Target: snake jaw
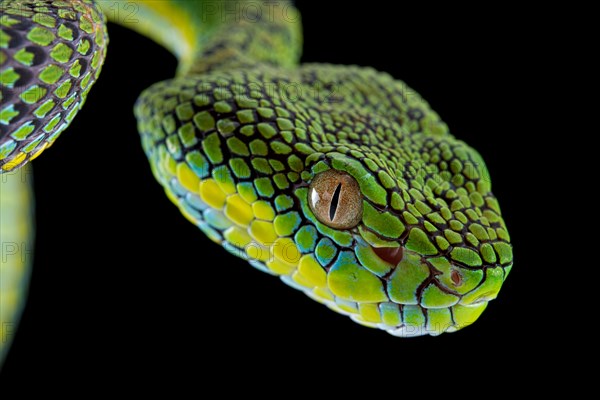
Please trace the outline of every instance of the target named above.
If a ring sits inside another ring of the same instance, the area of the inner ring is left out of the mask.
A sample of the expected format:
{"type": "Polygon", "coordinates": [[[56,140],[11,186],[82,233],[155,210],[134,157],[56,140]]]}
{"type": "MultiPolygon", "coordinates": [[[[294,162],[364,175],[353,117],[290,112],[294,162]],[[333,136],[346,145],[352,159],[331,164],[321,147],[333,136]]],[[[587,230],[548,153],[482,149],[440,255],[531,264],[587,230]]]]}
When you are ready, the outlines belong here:
{"type": "MultiPolygon", "coordinates": [[[[358,276],[363,280],[356,283],[354,287],[376,286],[371,279],[375,277],[381,282],[387,301],[376,301],[381,320],[378,324],[371,325],[359,316],[351,317],[357,322],[382,329],[395,336],[410,337],[425,335],[438,335],[444,332],[453,332],[473,323],[485,309],[489,301],[495,299],[506,276],[510,270],[496,265],[486,264],[479,268],[468,267],[443,254],[427,255],[413,249],[400,242],[375,243],[362,235],[355,235],[356,245],[355,251],[358,271],[364,271],[363,276],[355,272],[351,277],[358,276]],[[402,319],[397,318],[398,309],[402,319]]],[[[335,295],[355,302],[358,298],[355,294],[363,295],[363,301],[357,301],[359,308],[368,309],[379,292],[372,290],[366,296],[356,288],[352,293],[346,290],[336,291],[336,287],[331,287],[332,291],[335,295]]],[[[352,287],[348,278],[347,285],[352,287]]]]}

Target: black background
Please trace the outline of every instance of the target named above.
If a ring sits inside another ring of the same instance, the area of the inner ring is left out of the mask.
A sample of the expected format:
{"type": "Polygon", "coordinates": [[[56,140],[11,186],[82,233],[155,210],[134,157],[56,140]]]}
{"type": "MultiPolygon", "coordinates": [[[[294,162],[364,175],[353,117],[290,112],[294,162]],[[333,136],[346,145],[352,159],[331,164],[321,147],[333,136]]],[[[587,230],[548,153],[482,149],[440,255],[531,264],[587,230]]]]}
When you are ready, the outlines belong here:
{"type": "MultiPolygon", "coordinates": [[[[116,380],[132,385],[150,382],[169,385],[208,367],[209,374],[284,374],[299,360],[308,364],[306,376],[334,369],[419,371],[427,365],[450,365],[462,373],[488,370],[497,362],[537,363],[538,334],[545,322],[536,317],[534,294],[538,276],[529,195],[527,182],[536,171],[528,162],[524,125],[526,104],[531,102],[525,76],[529,39],[517,33],[523,21],[511,14],[499,11],[462,16],[432,15],[430,10],[389,10],[380,3],[353,7],[302,1],[298,5],[303,15],[305,38],[303,61],[365,65],[390,73],[418,91],[447,122],[452,132],[478,150],[485,159],[514,244],[515,266],[500,294],[475,325],[457,333],[409,339],[395,338],[381,331],[363,328],[228,254],[182,217],[155,182],[139,143],[132,107],[139,93],[152,83],[173,77],[177,62],[170,54],[147,39],[115,25],[108,26],[111,41],[104,69],[83,110],[55,145],[34,163],[37,206],[37,244],[30,292],[23,318],[1,376],[3,388],[33,389],[21,381],[45,377],[55,380],[59,388],[70,381],[110,387],[116,380]],[[206,260],[209,255],[220,260],[211,265],[206,260]]],[[[196,377],[209,385],[206,374],[196,377]]]]}

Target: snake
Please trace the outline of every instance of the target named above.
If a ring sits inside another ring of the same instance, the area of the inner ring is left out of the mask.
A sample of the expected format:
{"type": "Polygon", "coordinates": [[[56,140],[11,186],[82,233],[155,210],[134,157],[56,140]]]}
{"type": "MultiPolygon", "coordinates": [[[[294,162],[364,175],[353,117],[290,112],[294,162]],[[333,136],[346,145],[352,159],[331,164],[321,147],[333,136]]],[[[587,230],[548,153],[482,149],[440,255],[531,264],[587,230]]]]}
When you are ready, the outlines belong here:
{"type": "MultiPolygon", "coordinates": [[[[81,109],[100,74],[108,46],[107,19],[151,38],[178,57],[177,76],[144,89],[133,108],[140,137],[152,174],[182,215],[228,252],[361,325],[383,330],[395,336],[407,337],[454,332],[473,323],[497,295],[513,264],[512,244],[484,161],[478,152],[456,137],[429,104],[405,83],[373,68],[300,62],[302,43],[301,15],[289,1],[91,1],[2,0],[0,26],[0,133],[2,280],[1,284],[2,353],[8,348],[7,329],[14,331],[27,290],[33,235],[33,199],[29,163],[55,142],[81,109]]],[[[215,264],[215,273],[231,278],[236,272],[215,264]]],[[[152,68],[150,55],[137,68],[152,68]]],[[[98,146],[107,145],[108,138],[97,138],[98,146]]]]}

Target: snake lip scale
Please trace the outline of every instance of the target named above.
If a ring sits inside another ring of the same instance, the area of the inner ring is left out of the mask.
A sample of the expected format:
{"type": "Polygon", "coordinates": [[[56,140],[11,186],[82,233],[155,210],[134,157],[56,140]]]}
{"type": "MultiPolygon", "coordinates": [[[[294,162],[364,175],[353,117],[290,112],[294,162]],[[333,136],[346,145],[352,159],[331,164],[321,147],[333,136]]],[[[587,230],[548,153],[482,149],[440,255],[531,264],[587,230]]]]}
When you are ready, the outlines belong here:
{"type": "MultiPolygon", "coordinates": [[[[513,264],[512,244],[483,159],[477,151],[453,135],[437,113],[406,84],[374,68],[299,62],[302,44],[300,19],[291,2],[281,1],[286,12],[272,12],[272,4],[253,0],[251,18],[242,12],[249,2],[189,1],[0,0],[0,174],[21,169],[49,148],[74,119],[100,75],[108,44],[107,18],[153,39],[178,57],[177,76],[143,90],[133,108],[141,143],[154,177],[183,216],[214,242],[259,270],[278,277],[286,284],[364,326],[381,329],[395,336],[409,337],[454,332],[474,322],[497,295],[513,264]],[[240,18],[222,18],[221,10],[233,5],[240,18]],[[293,88],[303,96],[290,96],[283,88],[293,88]],[[261,6],[268,18],[257,18],[261,6]],[[117,6],[136,15],[116,12],[117,6]]],[[[32,240],[31,187],[9,175],[1,184],[2,240],[32,240]],[[19,214],[18,224],[4,223],[19,214]]],[[[1,317],[17,320],[27,289],[28,263],[2,262],[1,317]]],[[[227,277],[236,273],[218,264],[219,272],[227,277]]],[[[224,284],[223,291],[235,303],[240,293],[229,293],[224,284]]],[[[0,362],[7,345],[0,343],[0,362]]]]}

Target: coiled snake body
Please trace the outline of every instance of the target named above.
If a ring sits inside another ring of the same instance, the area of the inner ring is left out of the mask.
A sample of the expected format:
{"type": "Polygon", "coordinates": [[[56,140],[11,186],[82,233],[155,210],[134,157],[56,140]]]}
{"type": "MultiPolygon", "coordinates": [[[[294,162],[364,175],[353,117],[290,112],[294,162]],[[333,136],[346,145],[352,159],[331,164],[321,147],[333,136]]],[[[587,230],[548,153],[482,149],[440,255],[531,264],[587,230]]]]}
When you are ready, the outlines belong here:
{"type": "MultiPolygon", "coordinates": [[[[452,136],[437,114],[403,82],[369,68],[320,64],[298,65],[301,38],[298,12],[289,4],[253,2],[181,1],[120,2],[136,14],[115,16],[114,1],[22,1],[1,1],[0,40],[0,168],[2,172],[2,241],[27,242],[24,226],[30,225],[28,202],[11,200],[16,196],[29,197],[27,182],[13,173],[45,150],[71,122],[98,76],[106,53],[107,38],[103,10],[113,19],[155,39],[176,54],[180,62],[176,78],[153,85],[142,94],[134,108],[142,143],[155,177],[186,218],[199,227],[209,238],[260,270],[280,277],[284,282],[363,325],[380,328],[400,337],[455,331],[475,321],[498,292],[513,263],[509,237],[484,164],[477,152],[452,136]],[[22,216],[8,225],[7,204],[12,203],[10,214],[22,216]]],[[[15,321],[25,291],[27,266],[17,249],[2,259],[2,322],[15,321]]]]}

